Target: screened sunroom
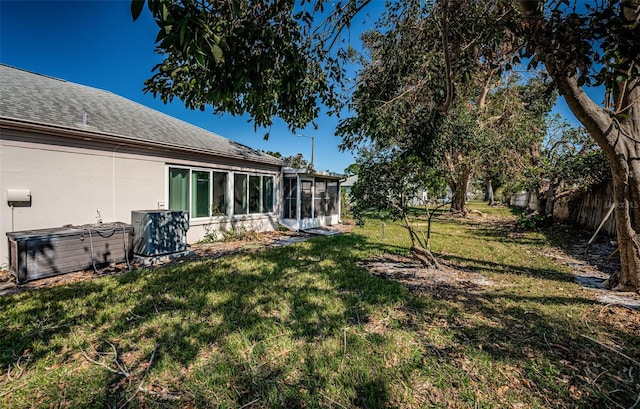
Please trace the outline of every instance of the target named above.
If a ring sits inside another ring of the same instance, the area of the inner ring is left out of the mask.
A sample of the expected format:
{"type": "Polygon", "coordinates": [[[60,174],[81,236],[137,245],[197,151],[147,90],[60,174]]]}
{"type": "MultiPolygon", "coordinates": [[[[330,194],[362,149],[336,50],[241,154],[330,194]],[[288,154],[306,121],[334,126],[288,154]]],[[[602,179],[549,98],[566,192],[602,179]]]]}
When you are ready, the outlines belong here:
{"type": "Polygon", "coordinates": [[[310,172],[300,169],[285,168],[283,178],[283,209],[282,224],[293,230],[302,230],[338,224],[340,220],[340,200],[339,187],[341,176],[331,174],[324,172],[310,172]]]}

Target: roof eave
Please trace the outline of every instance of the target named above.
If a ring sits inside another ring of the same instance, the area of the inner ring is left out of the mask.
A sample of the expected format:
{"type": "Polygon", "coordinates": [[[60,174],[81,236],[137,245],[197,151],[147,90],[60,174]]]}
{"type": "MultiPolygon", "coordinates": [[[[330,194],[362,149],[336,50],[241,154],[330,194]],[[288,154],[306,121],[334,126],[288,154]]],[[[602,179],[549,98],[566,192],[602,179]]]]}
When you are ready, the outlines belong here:
{"type": "Polygon", "coordinates": [[[0,128],[13,129],[11,130],[38,132],[50,135],[68,137],[76,139],[81,139],[90,138],[101,141],[110,142],[125,143],[137,146],[160,148],[167,150],[195,153],[236,159],[256,163],[273,165],[283,167],[283,162],[276,158],[265,160],[260,160],[257,158],[248,158],[244,156],[231,154],[224,152],[206,149],[184,146],[177,146],[172,144],[154,141],[143,140],[143,139],[91,130],[85,130],[53,124],[35,122],[4,116],[0,116],[0,128]]]}

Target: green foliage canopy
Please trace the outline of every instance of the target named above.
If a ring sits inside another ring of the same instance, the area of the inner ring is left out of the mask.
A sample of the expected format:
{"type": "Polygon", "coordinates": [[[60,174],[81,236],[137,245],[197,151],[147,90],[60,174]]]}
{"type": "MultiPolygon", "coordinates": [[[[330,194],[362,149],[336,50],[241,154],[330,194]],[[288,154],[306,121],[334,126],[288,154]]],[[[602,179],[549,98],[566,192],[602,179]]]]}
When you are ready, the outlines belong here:
{"type": "Polygon", "coordinates": [[[518,58],[517,51],[522,44],[503,23],[515,24],[516,13],[511,8],[488,3],[451,1],[443,2],[409,2],[405,7],[391,7],[387,15],[380,20],[377,29],[367,32],[364,38],[368,58],[364,59],[351,106],[354,115],[341,121],[337,133],[343,137],[342,149],[355,149],[364,146],[368,149],[395,150],[404,155],[419,157],[423,163],[441,169],[455,198],[452,209],[464,211],[466,187],[472,174],[502,179],[530,164],[536,149],[531,148],[545,136],[544,117],[555,101],[555,94],[547,81],[534,77],[526,80],[509,71],[518,58]]]}
{"type": "MultiPolygon", "coordinates": [[[[529,59],[529,68],[536,68],[542,61],[549,72],[564,75],[577,74],[579,86],[587,86],[591,87],[604,86],[611,96],[618,95],[626,80],[637,78],[640,74],[637,64],[640,53],[640,24],[630,22],[629,17],[640,4],[635,0],[581,1],[552,1],[520,0],[520,11],[523,15],[527,24],[514,26],[514,30],[524,41],[524,45],[520,52],[521,57],[529,59]]],[[[514,3],[512,7],[519,8],[514,3]]]]}
{"type": "Polygon", "coordinates": [[[283,156],[280,152],[266,151],[265,153],[280,159],[283,161],[285,166],[296,169],[302,169],[307,168],[310,164],[304,157],[301,153],[294,155],[287,156],[283,156]]]}
{"type": "Polygon", "coordinates": [[[540,159],[538,163],[526,169],[521,178],[514,179],[507,187],[510,192],[523,190],[534,191],[552,186],[556,193],[569,190],[587,189],[592,186],[611,179],[611,171],[606,158],[603,152],[588,134],[584,128],[571,126],[559,116],[549,118],[549,129],[548,136],[540,152],[540,159]]]}
{"type": "Polygon", "coordinates": [[[297,5],[295,0],[181,0],[133,0],[131,4],[132,17],[138,19],[146,3],[159,29],[156,40],[156,50],[164,59],[154,67],[152,77],[145,82],[145,91],[159,97],[165,102],[178,98],[189,108],[204,110],[210,105],[215,113],[248,114],[257,128],[271,126],[274,117],[279,117],[293,130],[304,127],[318,116],[321,104],[333,109],[340,106],[336,85],[343,81],[343,69],[339,63],[346,55],[346,50],[332,52],[333,43],[337,42],[342,28],[358,10],[361,5],[354,1],[337,2],[331,10],[325,10],[325,1],[302,1],[297,5]],[[314,23],[315,15],[323,15],[326,19],[314,23]]]}

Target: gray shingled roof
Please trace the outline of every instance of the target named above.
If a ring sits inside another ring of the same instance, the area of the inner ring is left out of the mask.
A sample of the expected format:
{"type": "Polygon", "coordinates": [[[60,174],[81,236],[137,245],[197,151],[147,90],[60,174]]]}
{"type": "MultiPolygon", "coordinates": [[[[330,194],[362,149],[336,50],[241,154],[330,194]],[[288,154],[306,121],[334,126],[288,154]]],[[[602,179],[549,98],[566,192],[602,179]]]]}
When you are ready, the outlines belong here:
{"type": "Polygon", "coordinates": [[[356,175],[352,175],[354,176],[349,176],[341,185],[341,186],[346,187],[352,187],[357,180],[358,180],[358,176],[356,175]]]}
{"type": "Polygon", "coordinates": [[[0,64],[0,117],[32,123],[92,132],[152,143],[164,146],[176,146],[217,155],[243,159],[256,162],[281,165],[281,160],[251,148],[167,115],[107,91],[73,83],[0,64]],[[83,116],[86,112],[87,125],[83,125],[83,116]]]}

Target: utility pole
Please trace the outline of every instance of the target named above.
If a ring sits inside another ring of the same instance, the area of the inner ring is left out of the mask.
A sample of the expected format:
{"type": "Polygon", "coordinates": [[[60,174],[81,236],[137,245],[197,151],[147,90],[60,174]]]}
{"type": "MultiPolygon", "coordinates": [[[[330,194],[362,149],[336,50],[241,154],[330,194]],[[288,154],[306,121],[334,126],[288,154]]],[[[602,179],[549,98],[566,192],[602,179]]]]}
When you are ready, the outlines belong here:
{"type": "Polygon", "coordinates": [[[309,170],[314,171],[314,152],[315,140],[315,136],[310,136],[299,134],[295,135],[298,137],[304,137],[312,140],[311,159],[310,163],[309,170]]]}

